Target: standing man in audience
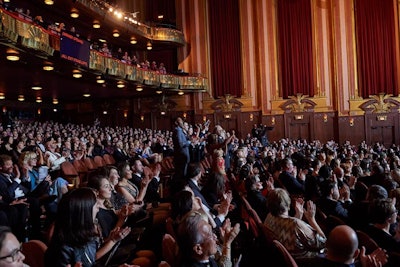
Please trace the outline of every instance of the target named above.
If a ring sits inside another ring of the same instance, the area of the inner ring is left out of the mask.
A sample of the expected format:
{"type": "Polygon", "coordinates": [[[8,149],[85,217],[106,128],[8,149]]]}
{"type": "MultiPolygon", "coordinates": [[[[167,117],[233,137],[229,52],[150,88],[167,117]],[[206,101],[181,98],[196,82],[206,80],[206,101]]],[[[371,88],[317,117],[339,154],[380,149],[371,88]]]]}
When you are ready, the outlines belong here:
{"type": "Polygon", "coordinates": [[[190,159],[189,147],[191,143],[188,139],[187,135],[188,127],[186,123],[186,127],[182,118],[178,117],[175,122],[176,127],[174,128],[172,139],[173,137],[174,153],[174,159],[175,175],[174,179],[181,180],[185,178],[187,173],[187,169],[190,159]]]}

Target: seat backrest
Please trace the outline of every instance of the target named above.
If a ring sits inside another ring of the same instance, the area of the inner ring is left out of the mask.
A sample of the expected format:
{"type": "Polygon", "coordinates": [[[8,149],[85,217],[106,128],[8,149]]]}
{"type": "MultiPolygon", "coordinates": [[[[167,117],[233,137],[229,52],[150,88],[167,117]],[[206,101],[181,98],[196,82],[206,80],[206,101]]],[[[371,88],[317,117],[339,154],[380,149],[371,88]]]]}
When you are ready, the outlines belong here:
{"type": "Polygon", "coordinates": [[[30,241],[23,243],[22,242],[22,247],[23,253],[25,257],[24,263],[30,266],[31,267],[44,267],[44,255],[47,249],[47,245],[41,241],[39,240],[30,240],[30,241]]]}
{"type": "Polygon", "coordinates": [[[95,166],[98,168],[100,168],[106,165],[105,161],[104,161],[103,157],[99,156],[95,156],[94,159],[95,166]]]}
{"type": "Polygon", "coordinates": [[[259,226],[260,232],[262,236],[266,242],[268,244],[272,244],[274,240],[277,240],[276,234],[266,225],[262,223],[261,223],[257,226],[259,226]]]}
{"type": "Polygon", "coordinates": [[[181,265],[179,265],[180,259],[179,248],[176,241],[171,235],[167,234],[165,234],[162,241],[162,255],[164,260],[172,267],[177,267],[181,265]]]}
{"type": "Polygon", "coordinates": [[[89,171],[94,170],[98,169],[97,168],[95,164],[94,163],[93,159],[89,158],[85,158],[83,161],[85,165],[89,171]]]}
{"type": "Polygon", "coordinates": [[[78,172],[77,171],[71,162],[67,161],[66,161],[61,164],[61,169],[64,175],[71,177],[72,176],[78,176],[78,172]]]}
{"type": "Polygon", "coordinates": [[[282,257],[285,265],[281,267],[298,267],[297,263],[288,251],[278,240],[274,240],[273,243],[282,257]]]}
{"type": "Polygon", "coordinates": [[[375,250],[379,248],[378,244],[367,234],[365,232],[358,230],[356,232],[358,239],[359,243],[359,247],[360,249],[363,245],[366,249],[366,254],[370,254],[371,253],[375,250]]]}
{"type": "Polygon", "coordinates": [[[104,160],[106,165],[115,165],[116,161],[115,163],[115,160],[112,155],[108,154],[104,154],[103,157],[104,160]]]}
{"type": "Polygon", "coordinates": [[[83,173],[88,172],[88,169],[85,164],[82,160],[74,160],[72,164],[73,164],[75,168],[78,172],[79,173],[83,173]]]}

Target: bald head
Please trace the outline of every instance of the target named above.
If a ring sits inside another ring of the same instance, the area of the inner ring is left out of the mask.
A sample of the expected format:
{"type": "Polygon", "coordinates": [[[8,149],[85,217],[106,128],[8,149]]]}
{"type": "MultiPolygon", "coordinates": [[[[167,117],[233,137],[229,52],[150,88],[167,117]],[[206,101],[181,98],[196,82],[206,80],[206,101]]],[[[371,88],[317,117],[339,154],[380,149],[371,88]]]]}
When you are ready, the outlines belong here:
{"type": "Polygon", "coordinates": [[[327,242],[327,258],[333,261],[348,264],[353,263],[355,258],[357,257],[359,252],[358,247],[358,239],[355,231],[350,227],[346,225],[341,225],[334,228],[329,235],[327,242]]]}

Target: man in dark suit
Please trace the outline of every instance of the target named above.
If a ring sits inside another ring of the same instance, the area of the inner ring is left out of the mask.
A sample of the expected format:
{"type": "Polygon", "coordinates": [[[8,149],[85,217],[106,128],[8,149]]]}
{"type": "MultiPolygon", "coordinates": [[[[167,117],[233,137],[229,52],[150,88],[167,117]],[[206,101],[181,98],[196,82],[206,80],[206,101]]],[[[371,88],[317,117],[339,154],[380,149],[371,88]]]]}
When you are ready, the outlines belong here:
{"type": "MultiPolygon", "coordinates": [[[[159,177],[161,169],[161,165],[157,163],[153,173],[153,177],[149,182],[144,200],[146,203],[150,203],[160,201],[160,196],[158,192],[160,181],[160,177],[159,177]]],[[[132,177],[132,181],[140,190],[141,186],[142,180],[144,176],[144,167],[140,159],[134,159],[131,167],[133,172],[132,177]]]]}
{"type": "Polygon", "coordinates": [[[175,123],[176,126],[173,132],[172,138],[174,146],[174,160],[175,172],[174,179],[184,179],[187,173],[187,169],[190,159],[189,147],[191,143],[188,139],[187,134],[187,126],[184,125],[182,118],[178,117],[175,123]]]}
{"type": "Polygon", "coordinates": [[[282,167],[282,172],[279,176],[279,180],[290,194],[291,195],[303,195],[305,192],[305,175],[300,175],[298,180],[296,177],[297,173],[297,171],[293,165],[293,161],[289,158],[284,158],[281,163],[282,167]]]}
{"type": "Polygon", "coordinates": [[[116,162],[117,163],[127,161],[129,160],[129,156],[123,148],[123,143],[122,141],[118,141],[116,144],[116,146],[113,153],[113,156],[116,162]]]}
{"type": "Polygon", "coordinates": [[[28,217],[28,208],[29,210],[29,221],[32,227],[31,237],[36,238],[40,237],[40,217],[41,211],[39,201],[37,198],[25,196],[25,194],[28,190],[21,185],[20,174],[17,166],[14,167],[10,156],[6,155],[0,155],[0,195],[6,208],[5,211],[12,216],[8,218],[13,225],[13,229],[16,229],[16,233],[20,239],[24,238],[24,232],[26,221],[28,217]]]}

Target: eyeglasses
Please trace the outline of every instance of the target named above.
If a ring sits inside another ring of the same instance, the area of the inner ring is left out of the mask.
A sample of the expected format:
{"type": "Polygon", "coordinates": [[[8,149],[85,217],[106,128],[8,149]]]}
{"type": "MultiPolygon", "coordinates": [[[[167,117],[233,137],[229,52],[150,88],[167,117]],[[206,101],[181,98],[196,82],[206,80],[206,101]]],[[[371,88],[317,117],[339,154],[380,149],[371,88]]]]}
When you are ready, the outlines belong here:
{"type": "Polygon", "coordinates": [[[3,259],[11,258],[12,260],[12,262],[14,262],[20,259],[21,259],[22,252],[22,248],[20,247],[21,248],[14,249],[11,253],[11,254],[1,257],[0,256],[0,260],[5,260],[3,259]]]}

